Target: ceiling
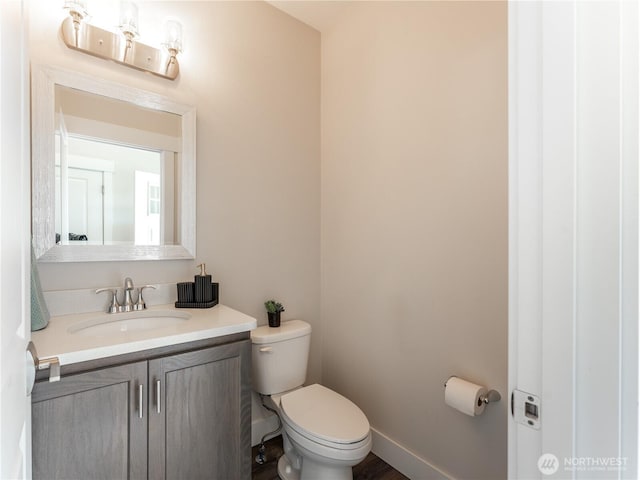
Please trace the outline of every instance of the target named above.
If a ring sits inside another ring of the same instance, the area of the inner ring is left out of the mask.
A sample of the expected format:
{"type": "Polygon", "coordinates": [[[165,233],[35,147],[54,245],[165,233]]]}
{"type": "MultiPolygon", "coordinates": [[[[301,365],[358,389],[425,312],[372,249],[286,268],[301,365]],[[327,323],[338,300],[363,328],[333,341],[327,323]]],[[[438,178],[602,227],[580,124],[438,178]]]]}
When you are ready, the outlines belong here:
{"type": "Polygon", "coordinates": [[[321,32],[326,31],[332,27],[333,25],[349,6],[352,1],[324,0],[266,0],[268,3],[321,32]]]}

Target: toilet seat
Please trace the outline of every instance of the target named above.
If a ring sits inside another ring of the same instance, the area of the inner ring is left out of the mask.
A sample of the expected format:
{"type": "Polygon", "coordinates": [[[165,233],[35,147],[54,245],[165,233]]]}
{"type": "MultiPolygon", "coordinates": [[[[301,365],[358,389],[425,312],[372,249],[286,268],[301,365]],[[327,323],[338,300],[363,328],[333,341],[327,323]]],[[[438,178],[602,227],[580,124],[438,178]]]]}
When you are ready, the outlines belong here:
{"type": "Polygon", "coordinates": [[[285,423],[299,434],[314,442],[333,448],[346,450],[359,448],[364,443],[368,442],[370,437],[370,425],[364,413],[351,401],[339,394],[318,384],[314,384],[291,392],[284,395],[280,398],[280,407],[285,423]]]}

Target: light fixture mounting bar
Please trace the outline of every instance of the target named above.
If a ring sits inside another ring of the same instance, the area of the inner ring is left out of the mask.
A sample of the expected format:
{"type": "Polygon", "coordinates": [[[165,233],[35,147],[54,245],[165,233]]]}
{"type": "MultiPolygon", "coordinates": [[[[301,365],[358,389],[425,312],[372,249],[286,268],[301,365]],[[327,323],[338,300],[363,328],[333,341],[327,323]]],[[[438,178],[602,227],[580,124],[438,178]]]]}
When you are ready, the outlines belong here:
{"type": "Polygon", "coordinates": [[[85,22],[74,22],[73,18],[69,16],[63,20],[61,27],[61,33],[65,44],[70,48],[101,58],[111,60],[118,63],[165,78],[174,80],[179,72],[179,65],[175,53],[164,49],[156,48],[128,38],[123,35],[105,30],[85,22]]]}

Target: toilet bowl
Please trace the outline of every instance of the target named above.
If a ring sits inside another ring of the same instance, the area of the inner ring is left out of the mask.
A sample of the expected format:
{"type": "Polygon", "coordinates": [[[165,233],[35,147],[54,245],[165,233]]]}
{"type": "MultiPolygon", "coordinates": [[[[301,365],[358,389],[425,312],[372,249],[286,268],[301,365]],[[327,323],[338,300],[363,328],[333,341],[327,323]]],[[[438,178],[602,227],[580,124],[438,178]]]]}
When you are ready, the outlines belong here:
{"type": "Polygon", "coordinates": [[[278,467],[279,474],[283,480],[304,480],[311,479],[352,480],[352,467],[362,461],[370,451],[372,442],[369,423],[362,411],[351,401],[331,390],[318,384],[314,384],[288,393],[280,397],[278,408],[289,445],[285,445],[285,455],[280,459],[278,467]]]}
{"type": "Polygon", "coordinates": [[[308,324],[299,320],[281,323],[279,328],[260,327],[252,332],[253,351],[254,387],[258,393],[270,396],[271,403],[283,422],[283,442],[285,453],[278,461],[278,474],[284,480],[353,480],[352,467],[362,461],[370,452],[372,444],[369,421],[359,407],[343,396],[319,384],[302,387],[306,373],[310,328],[308,324]]]}

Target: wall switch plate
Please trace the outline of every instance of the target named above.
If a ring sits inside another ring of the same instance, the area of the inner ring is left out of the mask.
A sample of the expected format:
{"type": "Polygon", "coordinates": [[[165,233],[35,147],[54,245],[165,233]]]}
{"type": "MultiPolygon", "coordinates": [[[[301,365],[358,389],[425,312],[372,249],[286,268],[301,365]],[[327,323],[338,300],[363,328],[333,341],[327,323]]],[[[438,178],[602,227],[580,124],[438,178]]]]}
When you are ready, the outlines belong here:
{"type": "Polygon", "coordinates": [[[540,429],[541,415],[541,409],[540,400],[538,396],[525,392],[517,390],[514,390],[512,394],[512,402],[511,404],[512,414],[516,422],[537,430],[540,429]]]}

